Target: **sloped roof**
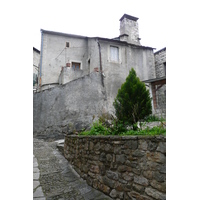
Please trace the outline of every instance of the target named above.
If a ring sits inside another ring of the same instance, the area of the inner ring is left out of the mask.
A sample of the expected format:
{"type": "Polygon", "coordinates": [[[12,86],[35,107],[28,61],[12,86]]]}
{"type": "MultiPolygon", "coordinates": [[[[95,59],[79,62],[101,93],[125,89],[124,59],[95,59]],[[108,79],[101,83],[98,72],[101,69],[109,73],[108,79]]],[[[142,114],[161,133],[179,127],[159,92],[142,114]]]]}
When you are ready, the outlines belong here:
{"type": "Polygon", "coordinates": [[[135,21],[137,21],[139,18],[126,14],[124,14],[120,19],[119,21],[121,21],[125,18],[135,21]]]}
{"type": "Polygon", "coordinates": [[[34,47],[33,46],[33,50],[39,53],[40,53],[40,51],[34,47]]]}
{"type": "Polygon", "coordinates": [[[69,37],[79,38],[86,39],[97,39],[99,40],[113,42],[118,43],[126,45],[134,46],[140,48],[154,49],[155,48],[139,45],[134,45],[136,44],[127,43],[126,41],[122,41],[115,39],[117,38],[112,39],[99,37],[90,37],[78,35],[65,33],[59,32],[50,31],[42,29],[41,28],[41,32],[54,35],[57,35],[69,37]]]}

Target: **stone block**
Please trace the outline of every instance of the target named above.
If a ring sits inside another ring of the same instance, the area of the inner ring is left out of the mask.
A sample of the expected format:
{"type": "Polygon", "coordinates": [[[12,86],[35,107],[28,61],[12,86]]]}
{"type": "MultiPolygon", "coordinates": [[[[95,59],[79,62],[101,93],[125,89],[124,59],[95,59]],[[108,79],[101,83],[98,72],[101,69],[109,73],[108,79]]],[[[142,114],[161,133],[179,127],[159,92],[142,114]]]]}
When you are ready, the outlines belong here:
{"type": "Polygon", "coordinates": [[[159,152],[147,152],[147,159],[154,162],[161,163],[166,163],[166,156],[163,154],[159,152]]]}
{"type": "Polygon", "coordinates": [[[166,200],[166,194],[164,194],[154,189],[149,187],[150,188],[146,188],[145,191],[145,193],[151,197],[152,197],[157,200],[166,200]]]}
{"type": "Polygon", "coordinates": [[[141,176],[134,176],[134,182],[141,185],[146,186],[150,185],[149,184],[148,180],[145,178],[141,176]]]}
{"type": "Polygon", "coordinates": [[[133,180],[133,178],[134,174],[132,173],[126,172],[122,174],[122,178],[127,181],[129,181],[133,180]]]}
{"type": "Polygon", "coordinates": [[[149,170],[145,171],[143,171],[143,176],[147,178],[148,179],[152,179],[153,175],[153,172],[149,170]]]}
{"type": "Polygon", "coordinates": [[[152,180],[150,183],[151,186],[156,189],[160,191],[161,192],[166,193],[166,182],[161,183],[163,182],[157,182],[156,180],[152,180]]]}
{"type": "Polygon", "coordinates": [[[110,192],[110,188],[106,185],[99,182],[98,181],[98,186],[99,190],[100,190],[106,194],[109,194],[110,192]]]}
{"type": "Polygon", "coordinates": [[[159,142],[158,146],[156,150],[161,152],[162,153],[166,153],[166,143],[164,142],[159,142]]]}
{"type": "Polygon", "coordinates": [[[123,164],[126,160],[126,156],[123,154],[121,155],[116,155],[116,162],[121,163],[123,164]]]}
{"type": "Polygon", "coordinates": [[[116,172],[111,171],[107,171],[106,174],[107,177],[113,180],[118,180],[118,173],[116,172]]]}
{"type": "Polygon", "coordinates": [[[114,188],[115,184],[115,181],[111,179],[106,176],[104,176],[103,179],[103,183],[109,187],[112,188],[114,188]]]}
{"type": "Polygon", "coordinates": [[[140,175],[141,173],[141,168],[140,170],[137,166],[137,168],[133,168],[132,171],[134,174],[140,175]]]}
{"type": "Polygon", "coordinates": [[[94,179],[96,180],[93,180],[93,186],[92,184],[93,188],[98,189],[98,180],[94,179]]]}
{"type": "Polygon", "coordinates": [[[136,191],[142,193],[144,192],[145,188],[144,186],[134,183],[132,185],[134,191],[136,191]]]}
{"type": "Polygon", "coordinates": [[[117,154],[121,154],[121,145],[119,146],[115,146],[114,149],[114,153],[117,154]]]}
{"type": "Polygon", "coordinates": [[[106,155],[103,151],[100,155],[99,160],[103,162],[107,161],[106,160],[106,155]]]}
{"type": "Polygon", "coordinates": [[[124,192],[120,192],[115,189],[113,189],[112,191],[111,189],[110,196],[113,198],[117,198],[120,197],[118,198],[123,199],[124,194],[122,193],[124,192]]]}
{"type": "Polygon", "coordinates": [[[145,155],[145,151],[141,150],[140,150],[136,149],[138,150],[133,151],[132,156],[141,157],[145,155]]]}
{"type": "Polygon", "coordinates": [[[151,151],[155,151],[158,145],[159,144],[155,141],[156,142],[152,141],[149,141],[148,146],[148,150],[151,151]]]}
{"type": "Polygon", "coordinates": [[[89,150],[93,150],[94,147],[94,143],[90,141],[89,144],[89,150]]]}
{"type": "Polygon", "coordinates": [[[137,140],[129,140],[125,142],[124,147],[127,148],[134,150],[136,150],[138,148],[138,144],[137,140]]]}
{"type": "Polygon", "coordinates": [[[134,161],[126,160],[125,164],[128,166],[133,167],[131,168],[136,168],[138,164],[137,165],[137,161],[134,161]]]}
{"type": "Polygon", "coordinates": [[[113,150],[110,144],[106,144],[104,147],[104,150],[107,152],[112,152],[113,150]]]}
{"type": "Polygon", "coordinates": [[[100,142],[96,142],[98,143],[94,145],[94,150],[99,151],[101,148],[100,142]]]}
{"type": "Polygon", "coordinates": [[[119,165],[118,169],[117,167],[118,172],[126,172],[127,171],[131,172],[132,170],[132,168],[125,165],[119,165]]]}
{"type": "Polygon", "coordinates": [[[102,176],[105,175],[106,171],[105,165],[101,164],[100,166],[99,164],[100,173],[102,176]]]}
{"type": "Polygon", "coordinates": [[[107,154],[106,156],[106,160],[110,162],[112,161],[112,155],[111,154],[107,154]]]}
{"type": "Polygon", "coordinates": [[[88,174],[88,175],[94,179],[96,178],[96,174],[89,171],[88,174]]]}
{"type": "Polygon", "coordinates": [[[145,150],[146,151],[148,146],[147,141],[140,140],[139,142],[138,149],[145,150]]]}
{"type": "Polygon", "coordinates": [[[154,179],[159,182],[164,182],[166,179],[166,175],[164,174],[159,173],[158,171],[154,171],[153,174],[153,179],[154,179]]]}
{"type": "Polygon", "coordinates": [[[94,173],[99,173],[99,166],[95,165],[91,165],[90,167],[90,171],[94,173]]]}

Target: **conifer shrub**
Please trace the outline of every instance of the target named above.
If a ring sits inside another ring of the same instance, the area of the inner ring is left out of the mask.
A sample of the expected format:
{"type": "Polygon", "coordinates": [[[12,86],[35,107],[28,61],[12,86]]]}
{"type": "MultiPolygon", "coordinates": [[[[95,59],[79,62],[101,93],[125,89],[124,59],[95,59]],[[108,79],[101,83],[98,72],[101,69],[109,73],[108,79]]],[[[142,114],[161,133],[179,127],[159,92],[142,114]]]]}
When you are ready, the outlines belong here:
{"type": "Polygon", "coordinates": [[[133,127],[133,131],[137,129],[137,122],[140,121],[152,113],[152,109],[150,96],[149,92],[146,88],[145,84],[142,82],[140,80],[136,75],[136,71],[132,68],[129,73],[128,77],[126,79],[125,83],[123,83],[121,87],[118,91],[118,93],[114,101],[113,105],[115,109],[115,114],[118,120],[123,123],[133,127]]]}

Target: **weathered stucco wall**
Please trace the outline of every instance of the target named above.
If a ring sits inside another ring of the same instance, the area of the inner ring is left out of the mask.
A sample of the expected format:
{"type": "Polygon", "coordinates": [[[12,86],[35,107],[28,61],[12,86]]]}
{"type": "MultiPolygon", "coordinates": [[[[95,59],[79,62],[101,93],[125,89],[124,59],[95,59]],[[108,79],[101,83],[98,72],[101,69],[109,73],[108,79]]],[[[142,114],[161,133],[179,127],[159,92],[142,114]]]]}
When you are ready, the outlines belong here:
{"type": "Polygon", "coordinates": [[[93,73],[63,85],[58,86],[35,94],[33,96],[33,131],[34,137],[42,138],[46,139],[53,138],[53,139],[60,138],[64,138],[64,136],[67,132],[76,130],[80,130],[84,127],[88,127],[92,123],[93,117],[96,117],[106,110],[106,97],[104,88],[102,87],[100,74],[97,72],[93,72],[93,73]]]}
{"type": "Polygon", "coordinates": [[[87,183],[95,188],[100,190],[112,197],[114,199],[120,199],[155,200],[162,200],[166,199],[166,138],[163,136],[150,137],[136,136],[128,136],[124,137],[118,136],[80,136],[72,135],[65,137],[64,154],[68,161],[71,163],[82,178],[86,179],[87,183]]]}
{"type": "Polygon", "coordinates": [[[41,80],[42,85],[54,83],[58,83],[61,70],[63,66],[66,66],[66,63],[76,62],[81,63],[81,68],[87,75],[89,70],[88,65],[87,58],[88,60],[88,51],[87,53],[88,46],[88,42],[86,38],[87,37],[79,37],[71,36],[67,34],[59,34],[61,35],[47,33],[43,30],[42,44],[43,42],[42,55],[41,80]],[[67,47],[66,46],[66,42],[69,42],[69,48],[67,47]]]}
{"type": "Polygon", "coordinates": [[[105,73],[104,82],[105,86],[107,95],[108,106],[109,112],[113,112],[113,105],[112,105],[116,96],[118,92],[118,90],[125,81],[128,75],[131,68],[134,68],[138,77],[139,77],[141,81],[144,80],[155,78],[154,53],[153,55],[153,49],[145,49],[132,46],[129,46],[125,45],[115,42],[111,42],[101,41],[100,39],[101,50],[102,64],[102,68],[104,75],[105,73]],[[119,60],[118,62],[114,62],[110,60],[110,48],[111,46],[115,46],[119,48],[119,60]]]}

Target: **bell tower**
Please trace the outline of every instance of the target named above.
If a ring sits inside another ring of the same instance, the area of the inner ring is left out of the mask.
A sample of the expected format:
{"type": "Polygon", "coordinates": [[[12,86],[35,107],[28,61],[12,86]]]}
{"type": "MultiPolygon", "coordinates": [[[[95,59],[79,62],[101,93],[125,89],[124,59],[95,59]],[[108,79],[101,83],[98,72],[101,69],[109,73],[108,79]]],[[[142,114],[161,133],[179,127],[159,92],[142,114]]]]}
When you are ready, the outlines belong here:
{"type": "Polygon", "coordinates": [[[139,18],[125,14],[120,18],[119,22],[120,20],[120,41],[125,41],[132,44],[140,45],[140,40],[139,36],[138,23],[137,21],[139,18]]]}

